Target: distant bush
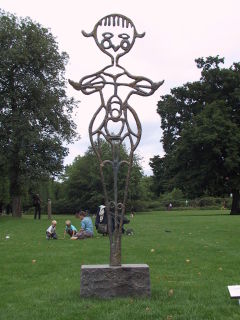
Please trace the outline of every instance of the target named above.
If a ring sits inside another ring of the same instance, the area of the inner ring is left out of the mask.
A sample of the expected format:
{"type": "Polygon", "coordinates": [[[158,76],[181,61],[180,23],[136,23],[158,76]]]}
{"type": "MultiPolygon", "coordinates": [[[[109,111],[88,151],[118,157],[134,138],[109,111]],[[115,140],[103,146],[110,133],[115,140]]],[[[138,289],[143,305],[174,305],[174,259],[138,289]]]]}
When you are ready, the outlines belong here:
{"type": "Polygon", "coordinates": [[[202,197],[186,201],[185,197],[179,198],[183,194],[176,189],[174,190],[176,191],[162,195],[158,199],[152,200],[138,200],[134,202],[134,206],[135,210],[140,212],[147,211],[159,211],[168,210],[169,203],[173,204],[172,205],[172,210],[176,210],[197,209],[223,209],[224,205],[226,209],[230,209],[232,200],[231,198],[211,197],[202,197]],[[176,198],[173,198],[175,194],[176,198]]]}
{"type": "Polygon", "coordinates": [[[76,201],[69,201],[65,199],[61,199],[54,202],[52,202],[52,213],[55,214],[75,214],[81,208],[79,203],[76,201]]]}
{"type": "Polygon", "coordinates": [[[197,198],[193,200],[191,200],[189,204],[194,207],[205,207],[214,206],[218,208],[220,208],[224,206],[224,200],[226,205],[227,205],[227,201],[223,198],[215,197],[200,197],[202,198],[197,198]]]}
{"type": "MultiPolygon", "coordinates": [[[[152,199],[146,200],[136,200],[131,202],[127,204],[127,212],[131,212],[131,208],[133,205],[135,212],[162,211],[168,210],[169,203],[172,203],[172,210],[202,209],[219,209],[223,208],[224,202],[226,209],[230,209],[232,200],[231,198],[209,197],[202,197],[186,201],[184,197],[180,198],[182,195],[182,191],[175,189],[173,192],[162,195],[158,198],[153,200],[152,199]]],[[[95,214],[99,205],[102,203],[100,199],[91,198],[91,204],[92,202],[91,208],[85,208],[84,204],[80,203],[80,200],[70,201],[66,199],[61,199],[52,201],[52,214],[74,214],[81,209],[88,209],[91,214],[95,214]]],[[[24,214],[34,214],[34,206],[24,207],[24,214]]],[[[47,204],[42,206],[42,214],[47,214],[47,204]]]]}

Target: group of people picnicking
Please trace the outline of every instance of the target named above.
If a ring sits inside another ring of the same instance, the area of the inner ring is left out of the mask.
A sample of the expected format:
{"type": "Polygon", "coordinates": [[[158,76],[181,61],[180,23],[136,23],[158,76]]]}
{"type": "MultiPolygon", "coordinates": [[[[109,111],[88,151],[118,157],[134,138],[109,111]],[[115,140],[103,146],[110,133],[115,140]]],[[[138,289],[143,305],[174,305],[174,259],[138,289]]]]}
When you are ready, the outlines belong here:
{"type": "MultiPolygon", "coordinates": [[[[75,216],[81,220],[81,227],[79,231],[77,229],[71,222],[71,220],[65,220],[64,239],[67,233],[71,238],[71,240],[79,240],[88,238],[92,238],[94,233],[93,230],[93,225],[92,220],[90,216],[88,216],[88,212],[84,211],[80,211],[75,216]]],[[[98,209],[95,221],[95,225],[97,232],[103,235],[108,235],[108,225],[106,209],[105,205],[100,205],[98,209]]],[[[58,239],[56,231],[57,220],[53,220],[50,225],[46,231],[46,240],[54,239],[58,239]]],[[[122,233],[125,234],[124,224],[127,224],[131,221],[124,216],[123,220],[122,233]]],[[[114,231],[115,226],[115,222],[112,216],[112,231],[114,231]]]]}
{"type": "MultiPolygon", "coordinates": [[[[79,231],[71,222],[71,220],[65,220],[64,239],[67,233],[70,236],[72,240],[79,240],[93,237],[94,232],[93,231],[93,224],[92,220],[87,211],[80,210],[75,216],[81,220],[81,227],[79,231]]],[[[95,225],[97,232],[103,235],[107,235],[109,230],[108,229],[108,220],[106,211],[106,207],[104,205],[100,205],[97,212],[95,221],[95,225]]],[[[41,200],[39,194],[33,194],[33,205],[35,208],[34,215],[34,219],[38,218],[39,220],[41,217],[41,200]]],[[[57,221],[53,220],[49,226],[46,231],[46,239],[50,240],[51,239],[58,239],[56,229],[57,221]]],[[[131,221],[124,216],[122,224],[122,232],[124,235],[125,231],[124,225],[129,223],[131,221]]],[[[115,228],[116,222],[118,225],[120,221],[115,222],[113,214],[112,216],[111,227],[113,232],[115,228]]],[[[133,218],[135,209],[132,207],[130,216],[133,218]]]]}
{"type": "MultiPolygon", "coordinates": [[[[81,221],[81,227],[79,231],[77,229],[71,222],[70,220],[65,220],[64,239],[66,234],[70,236],[72,240],[77,240],[94,237],[93,236],[93,225],[91,217],[87,216],[87,214],[85,211],[81,211],[76,215],[81,221]]],[[[46,231],[46,238],[47,240],[54,239],[58,239],[57,232],[56,234],[56,229],[57,221],[53,220],[50,225],[46,231]]]]}

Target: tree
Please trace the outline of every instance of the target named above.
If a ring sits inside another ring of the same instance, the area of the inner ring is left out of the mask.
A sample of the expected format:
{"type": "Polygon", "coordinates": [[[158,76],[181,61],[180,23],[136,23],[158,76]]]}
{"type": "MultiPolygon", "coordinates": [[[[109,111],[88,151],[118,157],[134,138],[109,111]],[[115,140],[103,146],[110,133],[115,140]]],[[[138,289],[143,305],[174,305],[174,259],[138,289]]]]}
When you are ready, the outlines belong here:
{"type": "MultiPolygon", "coordinates": [[[[99,173],[99,165],[95,154],[93,151],[92,147],[89,147],[84,156],[79,156],[75,158],[72,164],[67,166],[63,178],[62,186],[61,187],[63,191],[60,193],[65,195],[64,198],[59,200],[57,205],[58,213],[61,209],[73,213],[81,208],[88,209],[92,212],[96,212],[97,207],[104,202],[104,198],[103,194],[102,185],[99,173]]],[[[142,197],[142,189],[140,183],[142,176],[142,169],[139,163],[139,158],[135,156],[129,188],[129,195],[128,200],[130,206],[136,200],[142,197]]],[[[124,189],[125,176],[126,172],[124,170],[120,170],[118,182],[119,183],[120,197],[123,193],[124,189]]],[[[108,158],[111,153],[110,145],[106,142],[102,142],[102,156],[108,158]]],[[[111,186],[112,180],[112,175],[110,169],[105,176],[106,184],[111,186]]],[[[124,146],[122,146],[120,151],[122,160],[127,158],[127,152],[124,146]]]]}
{"type": "Polygon", "coordinates": [[[150,158],[150,160],[149,164],[152,169],[153,173],[152,182],[152,190],[157,197],[158,197],[163,193],[167,191],[168,191],[169,185],[167,177],[168,170],[167,169],[167,162],[166,162],[164,157],[161,157],[157,155],[152,158],[150,158]]]}
{"type": "Polygon", "coordinates": [[[4,206],[8,205],[10,200],[9,197],[9,181],[6,175],[2,174],[0,177],[0,214],[2,213],[3,209],[4,206]]]}
{"type": "Polygon", "coordinates": [[[21,197],[23,193],[23,187],[43,177],[59,174],[63,167],[63,160],[69,150],[62,144],[71,142],[76,135],[74,123],[71,118],[71,112],[76,103],[72,98],[68,98],[65,91],[66,85],[64,74],[68,56],[65,52],[59,52],[58,45],[55,39],[49,30],[34,22],[29,18],[18,18],[14,15],[0,11],[0,53],[1,57],[0,64],[0,159],[0,164],[7,168],[10,185],[10,193],[13,205],[13,215],[21,217],[21,197]]]}
{"type": "Polygon", "coordinates": [[[169,183],[181,189],[190,197],[198,196],[205,193],[211,195],[221,195],[233,193],[232,214],[240,213],[239,206],[240,169],[240,63],[235,63],[229,68],[220,68],[220,64],[224,63],[224,59],[217,57],[200,58],[196,60],[197,66],[202,69],[200,81],[193,82],[171,90],[171,94],[163,96],[158,105],[158,112],[162,119],[161,126],[163,130],[163,143],[166,154],[162,160],[168,168],[167,172],[169,183]]]}

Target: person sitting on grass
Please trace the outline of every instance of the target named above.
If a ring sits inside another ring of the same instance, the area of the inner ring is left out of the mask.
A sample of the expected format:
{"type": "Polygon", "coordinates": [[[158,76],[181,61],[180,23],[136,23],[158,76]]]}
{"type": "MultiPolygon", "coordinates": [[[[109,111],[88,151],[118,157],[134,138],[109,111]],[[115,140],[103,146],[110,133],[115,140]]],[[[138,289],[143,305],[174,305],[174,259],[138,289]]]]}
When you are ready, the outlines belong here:
{"type": "Polygon", "coordinates": [[[87,238],[89,238],[93,237],[93,224],[91,219],[89,216],[85,216],[87,215],[86,212],[82,211],[81,211],[79,215],[79,217],[81,221],[81,227],[80,231],[76,233],[77,234],[70,239],[75,240],[79,240],[87,238]]]}
{"type": "Polygon", "coordinates": [[[47,230],[46,231],[46,239],[48,240],[53,239],[57,239],[56,228],[57,221],[55,220],[54,219],[51,223],[51,224],[47,230]]]}
{"type": "Polygon", "coordinates": [[[70,235],[71,237],[75,235],[77,232],[77,230],[75,226],[73,225],[72,225],[70,220],[66,220],[65,223],[66,226],[64,232],[64,239],[66,234],[66,233],[70,235]]]}

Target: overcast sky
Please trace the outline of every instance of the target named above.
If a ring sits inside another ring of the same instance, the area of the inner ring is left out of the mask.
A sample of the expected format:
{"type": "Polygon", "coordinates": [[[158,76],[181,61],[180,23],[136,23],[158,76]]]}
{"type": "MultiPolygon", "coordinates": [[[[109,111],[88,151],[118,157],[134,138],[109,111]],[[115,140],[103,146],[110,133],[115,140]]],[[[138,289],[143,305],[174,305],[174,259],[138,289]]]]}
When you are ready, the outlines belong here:
{"type": "MultiPolygon", "coordinates": [[[[170,89],[190,81],[199,80],[200,73],[195,65],[194,58],[219,55],[225,58],[225,66],[229,66],[234,62],[239,62],[240,17],[240,0],[163,0],[149,0],[145,1],[133,0],[94,0],[90,1],[84,0],[43,0],[39,1],[27,0],[0,0],[0,8],[23,17],[29,16],[33,20],[50,29],[58,41],[60,49],[65,51],[69,54],[70,58],[66,71],[66,77],[78,82],[84,76],[96,72],[109,63],[109,58],[98,49],[93,39],[82,37],[81,30],[90,32],[98,20],[108,14],[117,13],[125,15],[133,21],[139,33],[146,32],[146,36],[141,39],[136,39],[136,43],[130,52],[121,59],[121,63],[131,74],[145,76],[156,82],[162,80],[166,81],[153,96],[147,97],[135,96],[131,98],[131,105],[135,108],[142,124],[142,139],[137,151],[143,158],[142,164],[146,175],[152,173],[148,164],[150,157],[158,154],[162,155],[163,151],[161,143],[160,119],[156,111],[158,101],[161,95],[169,93],[170,89]]],[[[83,155],[89,145],[88,126],[91,118],[99,104],[96,95],[85,95],[68,86],[68,94],[81,101],[78,109],[74,116],[81,139],[73,145],[69,146],[70,152],[65,161],[66,164],[71,162],[79,154],[83,155]]]]}

